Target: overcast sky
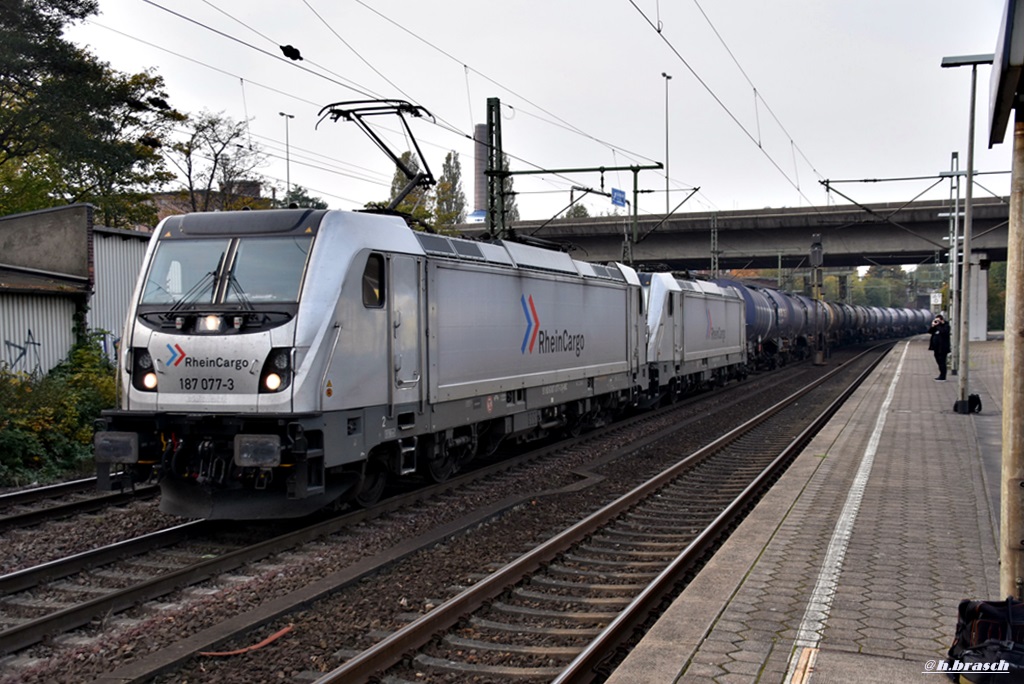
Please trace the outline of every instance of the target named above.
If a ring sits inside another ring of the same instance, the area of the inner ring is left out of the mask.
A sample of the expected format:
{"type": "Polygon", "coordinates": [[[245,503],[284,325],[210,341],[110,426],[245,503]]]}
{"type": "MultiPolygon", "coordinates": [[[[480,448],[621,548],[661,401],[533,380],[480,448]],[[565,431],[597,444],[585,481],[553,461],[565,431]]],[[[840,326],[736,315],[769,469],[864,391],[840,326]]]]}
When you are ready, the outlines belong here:
{"type": "MultiPolygon", "coordinates": [[[[485,122],[487,97],[501,98],[503,144],[515,170],[645,165],[666,161],[666,83],[670,201],[673,207],[695,187],[701,188],[681,211],[708,211],[848,203],[842,196],[826,193],[819,180],[879,179],[886,182],[838,184],[835,189],[859,202],[907,202],[928,189],[949,166],[955,150],[966,168],[971,68],[941,69],[943,56],[993,53],[1004,0],[857,0],[731,0],[727,2],[680,0],[446,0],[439,2],[399,0],[100,0],[101,14],[67,34],[122,72],[153,70],[165,79],[170,102],[183,112],[214,111],[250,123],[251,138],[271,155],[263,176],[284,188],[286,113],[291,155],[290,179],[337,208],[352,209],[387,197],[394,166],[353,123],[317,122],[319,108],[330,103],[379,97],[409,100],[431,111],[437,123],[414,121],[412,126],[436,177],[449,150],[459,152],[468,204],[473,201],[471,126],[485,122]],[[299,48],[304,61],[283,60],[278,44],[299,48]]],[[[546,219],[569,204],[571,185],[601,188],[600,173],[516,178],[522,218],[546,219]]],[[[1010,142],[987,148],[990,66],[979,67],[975,169],[985,173],[1009,170],[1010,142]]],[[[664,213],[666,204],[664,171],[641,172],[641,213],[664,213]]],[[[1009,173],[980,176],[975,195],[1008,194],[1009,173]]],[[[380,121],[380,131],[399,153],[409,147],[395,121],[380,121]]],[[[606,172],[603,188],[633,189],[631,172],[606,172]]],[[[593,215],[612,209],[608,198],[594,196],[584,201],[593,215]]],[[[922,197],[949,197],[949,182],[944,180],[922,197]]]]}

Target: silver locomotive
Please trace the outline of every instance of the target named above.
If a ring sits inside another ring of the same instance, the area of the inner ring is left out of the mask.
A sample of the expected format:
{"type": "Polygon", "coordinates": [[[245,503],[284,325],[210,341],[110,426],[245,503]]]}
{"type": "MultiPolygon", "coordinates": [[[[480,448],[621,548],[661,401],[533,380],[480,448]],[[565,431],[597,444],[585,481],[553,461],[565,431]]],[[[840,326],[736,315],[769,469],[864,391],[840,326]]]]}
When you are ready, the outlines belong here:
{"type": "Polygon", "coordinates": [[[635,402],[646,383],[646,324],[641,286],[634,270],[622,265],[601,266],[575,261],[566,254],[515,243],[486,244],[414,232],[398,217],[338,211],[277,210],[176,216],[165,219],[154,233],[122,338],[120,409],[106,412],[94,442],[100,485],[113,488],[156,471],[162,490],[162,510],[191,518],[278,518],[304,515],[349,496],[365,504],[378,498],[388,476],[422,475],[441,482],[474,456],[510,439],[524,441],[601,422],[608,413],[635,402]]]}

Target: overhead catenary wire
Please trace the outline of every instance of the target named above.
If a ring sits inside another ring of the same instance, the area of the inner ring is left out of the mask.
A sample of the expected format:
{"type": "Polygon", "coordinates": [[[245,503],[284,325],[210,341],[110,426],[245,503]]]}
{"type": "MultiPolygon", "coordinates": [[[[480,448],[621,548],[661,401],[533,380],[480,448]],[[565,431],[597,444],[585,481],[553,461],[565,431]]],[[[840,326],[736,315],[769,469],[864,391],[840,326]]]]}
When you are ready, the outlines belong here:
{"type": "MultiPolygon", "coordinates": [[[[760,101],[784,134],[790,142],[793,149],[798,152],[819,179],[823,177],[796,143],[792,136],[759,91],[709,17],[700,4],[698,0],[693,0],[698,9],[721,44],[753,91],[755,102],[755,116],[757,112],[757,102],[760,101]]],[[[758,119],[759,138],[760,136],[760,124],[758,119]]]]}
{"type": "MultiPolygon", "coordinates": [[[[407,93],[399,86],[389,79],[366,59],[354,48],[346,41],[342,37],[318,11],[310,4],[308,0],[302,0],[305,5],[330,32],[344,45],[375,73],[406,97],[410,102],[416,100],[407,93]]],[[[454,57],[436,46],[387,17],[377,10],[372,10],[379,16],[386,19],[397,27],[419,39],[427,45],[438,51],[442,54],[458,62],[454,57]]],[[[221,12],[221,13],[249,29],[272,44],[277,44],[277,42],[226,12],[213,5],[207,0],[202,0],[207,4],[221,12]]],[[[436,124],[459,136],[467,139],[472,140],[472,136],[460,130],[452,124],[446,121],[441,116],[437,118],[445,125],[436,124]]],[[[555,117],[559,121],[569,130],[575,133],[586,135],[579,128],[572,125],[562,119],[555,117]]],[[[510,92],[514,92],[485,76],[479,71],[472,69],[472,71],[510,92]]],[[[520,95],[516,95],[533,106],[550,115],[555,116],[520,95]]],[[[593,140],[602,144],[612,149],[619,149],[614,146],[591,136],[586,136],[593,140]]],[[[520,158],[509,155],[510,157],[534,167],[535,168],[541,168],[539,165],[527,162],[520,158]]],[[[470,66],[460,62],[465,71],[471,70],[470,66]]],[[[150,0],[143,0],[155,6],[159,7],[161,6],[150,0]]],[[[542,118],[524,111],[524,113],[544,121],[542,118]]],[[[653,161],[648,158],[630,153],[641,158],[649,161],[653,161]]],[[[200,22],[194,22],[206,28],[210,28],[200,22]]],[[[514,112],[518,110],[513,108],[509,108],[506,110],[514,112]]],[[[566,182],[576,182],[571,179],[566,178],[566,182]]],[[[360,2],[366,8],[373,9],[360,2]]],[[[404,132],[400,131],[399,132],[404,138],[404,132]]]]}
{"type": "MultiPolygon", "coordinates": [[[[226,39],[270,57],[277,61],[294,67],[365,96],[374,96],[373,90],[351,80],[340,77],[333,78],[329,75],[289,60],[230,34],[165,6],[154,0],[143,0],[144,3],[226,39]]],[[[470,71],[521,99],[532,107],[546,114],[559,122],[566,130],[594,141],[612,150],[619,150],[624,154],[643,159],[648,158],[602,140],[583,131],[578,127],[557,116],[525,97],[466,64],[459,62],[466,75],[470,71]]],[[[252,84],[286,96],[315,106],[319,104],[280,90],[231,73],[225,70],[142,39],[143,43],[181,58],[233,77],[243,82],[247,79],[252,84]]],[[[208,0],[202,0],[208,5],[230,19],[235,21],[267,42],[276,43],[272,38],[217,7],[208,0]]],[[[438,121],[437,126],[466,140],[472,140],[472,136],[446,122],[438,121]]],[[[418,38],[418,36],[365,3],[358,3],[404,31],[418,38]]],[[[540,165],[530,162],[517,155],[508,154],[509,158],[534,168],[541,168],[540,165]]],[[[506,111],[517,111],[551,124],[551,120],[525,110],[511,108],[506,111]]],[[[138,38],[94,22],[89,22],[138,41],[138,38]]],[[[426,44],[450,58],[455,59],[449,54],[425,40],[421,39],[426,44]]],[[[578,183],[577,179],[563,178],[566,183],[578,183]]],[[[435,145],[447,150],[449,146],[435,145]]]]}
{"type": "Polygon", "coordinates": [[[193,18],[164,6],[152,0],[141,0],[143,2],[231,41],[235,42],[281,62],[302,70],[350,90],[366,98],[379,98],[380,95],[356,85],[351,82],[345,83],[349,80],[332,73],[329,76],[299,64],[294,60],[283,57],[277,54],[263,49],[237,37],[215,28],[193,18]]]}
{"type": "MultiPolygon", "coordinates": [[[[376,94],[359,86],[349,85],[290,60],[279,56],[188,16],[163,6],[153,0],[142,0],[143,2],[199,27],[270,57],[278,61],[300,69],[313,75],[350,89],[363,96],[373,98],[376,94]]],[[[121,35],[144,42],[143,43],[236,78],[242,78],[224,70],[149,42],[113,29],[109,29],[121,35]]],[[[439,127],[465,139],[472,140],[472,136],[447,123],[435,122],[439,127]]],[[[541,167],[517,156],[509,154],[510,158],[537,168],[541,167]]],[[[264,86],[273,91],[319,106],[318,103],[310,102],[276,89],[264,86]]],[[[271,42],[276,42],[240,21],[238,22],[271,42]]],[[[427,142],[427,143],[445,150],[449,147],[427,142]]],[[[95,25],[107,28],[96,22],[90,22],[95,25]]],[[[384,128],[394,133],[402,132],[384,128]]],[[[221,12],[230,18],[235,19],[231,15],[221,12]]],[[[569,182],[577,182],[570,179],[565,179],[569,182]]]]}
{"type": "MultiPolygon", "coordinates": [[[[567,129],[583,137],[609,148],[614,148],[625,154],[633,155],[639,159],[649,159],[644,156],[608,142],[590,134],[562,118],[518,92],[474,68],[445,50],[432,43],[370,5],[363,0],[355,0],[355,2],[407,34],[459,65],[472,72],[481,78],[514,96],[559,122],[567,129]]],[[[547,121],[540,117],[536,117],[540,120],[547,121]]]]}
{"type": "Polygon", "coordinates": [[[813,207],[814,203],[809,199],[799,186],[781,166],[744,124],[739,119],[718,95],[685,58],[679,50],[637,4],[634,0],[627,0],[651,27],[674,55],[726,114],[758,149],[775,169],[796,189],[797,193],[813,207]]]}

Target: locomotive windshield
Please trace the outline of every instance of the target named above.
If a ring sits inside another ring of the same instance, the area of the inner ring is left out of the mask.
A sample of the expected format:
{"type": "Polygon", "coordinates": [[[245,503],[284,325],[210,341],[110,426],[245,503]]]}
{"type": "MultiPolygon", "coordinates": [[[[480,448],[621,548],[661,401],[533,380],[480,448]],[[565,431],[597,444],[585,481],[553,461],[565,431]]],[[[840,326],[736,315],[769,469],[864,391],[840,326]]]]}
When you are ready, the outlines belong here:
{"type": "Polygon", "coordinates": [[[159,243],[148,274],[141,300],[142,304],[171,305],[175,307],[200,304],[237,303],[253,304],[264,303],[293,303],[297,301],[313,236],[253,237],[228,239],[168,240],[159,243]]]}

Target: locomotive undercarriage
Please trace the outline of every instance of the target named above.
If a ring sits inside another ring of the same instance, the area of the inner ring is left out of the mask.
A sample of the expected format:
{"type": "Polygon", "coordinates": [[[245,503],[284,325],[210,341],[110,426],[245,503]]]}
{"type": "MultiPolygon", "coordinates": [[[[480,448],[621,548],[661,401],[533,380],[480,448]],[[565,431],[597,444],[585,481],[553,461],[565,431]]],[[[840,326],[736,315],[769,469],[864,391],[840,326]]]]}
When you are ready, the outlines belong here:
{"type": "Polygon", "coordinates": [[[492,456],[504,445],[521,445],[561,435],[576,436],[587,430],[602,426],[624,409],[634,404],[630,392],[614,392],[536,409],[518,410],[513,406],[507,414],[427,434],[413,435],[379,444],[372,449],[366,461],[359,465],[362,469],[360,481],[352,496],[356,504],[364,506],[373,504],[383,492],[389,480],[415,474],[428,482],[441,483],[461,471],[472,460],[492,456]]]}
{"type": "Polygon", "coordinates": [[[104,440],[115,440],[128,435],[136,441],[134,460],[126,458],[120,463],[104,461],[99,443],[97,449],[98,486],[102,489],[123,489],[153,478],[162,487],[161,511],[189,518],[277,518],[302,516],[327,506],[355,488],[359,481],[359,473],[329,472],[325,469],[322,430],[306,428],[300,418],[316,424],[318,415],[244,416],[212,416],[192,414],[147,414],[112,412],[105,416],[104,440]]]}

